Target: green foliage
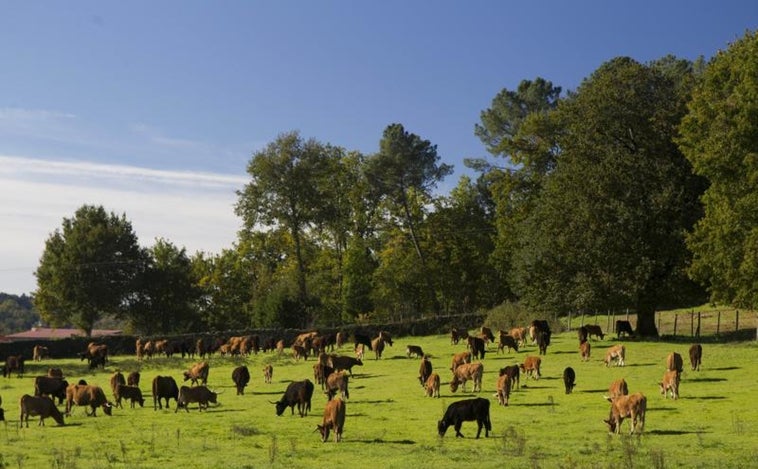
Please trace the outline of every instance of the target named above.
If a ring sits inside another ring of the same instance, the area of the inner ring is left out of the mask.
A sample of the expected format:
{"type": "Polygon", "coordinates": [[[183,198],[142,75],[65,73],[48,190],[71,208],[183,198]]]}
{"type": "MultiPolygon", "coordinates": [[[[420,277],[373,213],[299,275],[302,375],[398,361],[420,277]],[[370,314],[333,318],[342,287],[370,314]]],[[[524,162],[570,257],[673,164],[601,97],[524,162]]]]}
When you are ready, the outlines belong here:
{"type": "Polygon", "coordinates": [[[23,295],[20,296],[0,293],[0,335],[8,334],[28,330],[39,321],[40,317],[33,305],[31,296],[23,295]]]}
{"type": "Polygon", "coordinates": [[[105,208],[85,205],[77,210],[73,218],[64,218],[62,228],[55,231],[48,239],[37,272],[37,289],[34,295],[34,302],[44,320],[56,327],[70,323],[89,334],[95,321],[106,314],[120,315],[133,299],[139,277],[146,267],[147,256],[139,246],[131,225],[124,215],[107,214],[105,208]]]}
{"type": "Polygon", "coordinates": [[[692,164],[696,173],[708,179],[710,186],[704,195],[705,215],[698,223],[688,240],[688,246],[694,255],[690,272],[695,279],[709,287],[712,301],[753,308],[758,304],[758,261],[758,156],[758,36],[757,32],[750,32],[715,56],[708,64],[689,105],[689,112],[681,124],[679,144],[682,151],[692,164]]]}
{"type": "Polygon", "coordinates": [[[497,306],[489,311],[485,320],[484,325],[491,328],[493,331],[502,330],[507,332],[516,327],[524,327],[530,324],[533,319],[541,319],[536,317],[534,312],[520,303],[506,302],[497,306]]]}

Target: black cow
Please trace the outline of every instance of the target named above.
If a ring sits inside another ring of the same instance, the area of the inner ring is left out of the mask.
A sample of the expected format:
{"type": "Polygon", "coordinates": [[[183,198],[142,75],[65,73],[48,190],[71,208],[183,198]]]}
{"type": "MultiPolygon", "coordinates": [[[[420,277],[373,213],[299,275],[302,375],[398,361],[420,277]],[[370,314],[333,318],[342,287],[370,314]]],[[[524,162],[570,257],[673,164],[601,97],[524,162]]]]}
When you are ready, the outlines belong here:
{"type": "Polygon", "coordinates": [[[702,348],[701,344],[692,344],[689,350],[690,359],[691,363],[691,367],[693,371],[699,371],[701,363],[702,357],[702,348]]]}
{"type": "Polygon", "coordinates": [[[179,389],[176,382],[173,377],[167,376],[157,376],[153,379],[152,388],[154,404],[154,410],[162,409],[161,399],[166,399],[166,409],[170,408],[169,403],[170,399],[178,400],[179,389]]]}
{"type": "Polygon", "coordinates": [[[58,404],[61,405],[66,397],[66,389],[68,385],[67,381],[61,378],[57,378],[46,376],[36,376],[34,386],[35,387],[34,396],[39,397],[49,396],[58,398],[58,404]]]}
{"type": "Polygon", "coordinates": [[[428,378],[432,373],[432,365],[427,356],[423,356],[419,368],[419,380],[422,387],[424,386],[428,378]]]}
{"type": "Polygon", "coordinates": [[[237,395],[244,395],[244,389],[248,384],[250,380],[250,376],[248,368],[243,365],[235,368],[232,374],[232,379],[235,384],[237,392],[237,395]]]}
{"type": "Polygon", "coordinates": [[[369,336],[361,334],[354,334],[354,342],[356,347],[360,344],[362,344],[370,350],[373,350],[372,346],[371,339],[369,336]]]}
{"type": "Polygon", "coordinates": [[[575,371],[570,367],[566,367],[563,373],[563,379],[565,387],[565,393],[570,395],[575,385],[575,371]]]}
{"type": "Polygon", "coordinates": [[[455,402],[449,405],[442,419],[438,423],[438,433],[440,437],[444,436],[448,427],[452,425],[455,429],[456,433],[456,437],[465,437],[460,431],[463,421],[476,421],[478,425],[478,429],[476,438],[479,438],[483,425],[485,429],[485,437],[488,437],[491,430],[490,411],[490,403],[488,399],[480,398],[474,398],[455,402]]]}
{"type": "Polygon", "coordinates": [[[551,334],[549,330],[545,331],[546,330],[540,330],[537,334],[536,340],[538,345],[540,355],[545,355],[547,348],[550,344],[551,334]]]}
{"type": "Polygon", "coordinates": [[[617,335],[617,339],[620,339],[622,333],[624,333],[631,337],[634,336],[634,333],[631,325],[629,321],[623,320],[617,320],[615,324],[615,331],[617,335]]]}
{"type": "Polygon", "coordinates": [[[280,417],[286,408],[290,406],[292,415],[294,415],[294,407],[297,405],[300,416],[303,417],[311,410],[311,400],[314,389],[313,383],[309,380],[305,379],[306,380],[290,383],[281,399],[277,402],[272,402],[276,407],[276,415],[280,417]]]}
{"type": "Polygon", "coordinates": [[[24,374],[24,364],[25,358],[21,355],[17,356],[8,356],[6,359],[5,365],[3,368],[3,376],[10,378],[13,372],[17,372],[19,378],[24,374]]]}
{"type": "Polygon", "coordinates": [[[580,344],[588,340],[588,329],[584,326],[582,326],[578,328],[577,333],[580,344]]]}
{"type": "Polygon", "coordinates": [[[473,336],[469,336],[467,340],[468,340],[468,347],[471,351],[474,358],[480,359],[484,359],[486,349],[485,344],[485,340],[482,338],[473,336]]]}
{"type": "Polygon", "coordinates": [[[217,404],[217,397],[218,393],[209,389],[205,385],[201,385],[194,387],[182,386],[179,390],[175,414],[182,406],[188,413],[189,411],[188,405],[191,403],[197,403],[199,411],[207,410],[209,403],[217,404]]]}

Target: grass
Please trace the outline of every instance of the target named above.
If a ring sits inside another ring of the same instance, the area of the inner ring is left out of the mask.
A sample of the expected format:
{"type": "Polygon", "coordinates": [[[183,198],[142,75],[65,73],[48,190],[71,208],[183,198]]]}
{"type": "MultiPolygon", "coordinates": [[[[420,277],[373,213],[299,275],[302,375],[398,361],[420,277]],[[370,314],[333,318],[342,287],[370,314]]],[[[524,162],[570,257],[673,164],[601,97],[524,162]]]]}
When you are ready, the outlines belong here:
{"type": "MultiPolygon", "coordinates": [[[[0,440],[4,440],[0,467],[33,468],[153,468],[176,467],[236,468],[310,468],[314,466],[351,467],[357,464],[383,468],[480,466],[497,467],[507,464],[519,467],[603,468],[750,467],[758,466],[758,407],[754,403],[758,347],[755,342],[704,344],[703,368],[693,373],[686,364],[677,401],[663,399],[658,390],[668,352],[677,351],[687,360],[687,343],[627,341],[627,367],[607,369],[602,363],[603,352],[615,340],[592,341],[592,361],[581,363],[574,331],[555,335],[542,364],[542,380],[521,380],[522,388],[512,393],[509,407],[498,406],[494,395],[498,369],[536,354],[536,346],[529,345],[519,353],[497,355],[491,345],[484,361],[483,397],[490,398],[493,434],[475,441],[476,423],[463,423],[464,439],[455,439],[452,428],[443,439],[436,435],[436,423],[449,403],[474,394],[449,391],[450,357],[464,345],[452,346],[447,336],[398,338],[379,361],[367,354],[363,367],[354,367],[343,442],[322,443],[315,429],[326,401],[317,385],[313,400],[313,412],[303,419],[288,412],[277,418],[271,401],[277,401],[291,380],[313,379],[312,360],[296,362],[290,357],[264,353],[244,359],[211,357],[209,387],[222,391],[220,405],[200,414],[194,407],[189,413],[163,409],[154,412],[149,389],[153,376],[169,373],[178,380],[194,360],[162,358],[141,362],[130,356],[113,356],[105,371],[91,372],[77,359],[60,359],[28,364],[25,377],[0,378],[0,391],[9,425],[0,427],[0,440]],[[18,400],[23,393],[33,393],[33,378],[51,366],[61,367],[71,383],[81,378],[104,387],[110,396],[108,381],[113,370],[142,371],[141,387],[147,399],[145,408],[114,409],[113,416],[86,417],[79,407],[61,428],[49,419],[44,427],[18,428],[18,400]],[[602,397],[612,379],[625,377],[632,392],[642,391],[648,398],[648,413],[643,436],[629,436],[628,420],[622,424],[622,435],[609,435],[602,420],[608,416],[609,405],[602,397]],[[419,360],[405,358],[406,344],[422,345],[442,379],[441,399],[425,398],[417,379],[419,360]],[[244,396],[236,396],[231,377],[233,367],[245,362],[254,377],[244,396]],[[577,385],[572,395],[565,395],[561,375],[567,365],[576,369],[577,385]],[[274,364],[274,383],[264,384],[261,368],[267,363],[274,364]]],[[[352,353],[347,345],[339,353],[352,353]]]]}

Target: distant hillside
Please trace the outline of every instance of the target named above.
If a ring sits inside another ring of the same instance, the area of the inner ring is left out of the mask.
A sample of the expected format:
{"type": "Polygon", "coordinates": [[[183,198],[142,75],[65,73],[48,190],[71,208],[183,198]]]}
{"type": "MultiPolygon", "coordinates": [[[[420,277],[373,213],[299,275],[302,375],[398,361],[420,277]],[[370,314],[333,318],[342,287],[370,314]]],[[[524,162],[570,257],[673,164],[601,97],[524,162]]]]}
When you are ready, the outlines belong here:
{"type": "Polygon", "coordinates": [[[31,297],[26,295],[18,296],[4,293],[0,293],[0,335],[2,335],[29,330],[29,329],[40,321],[40,317],[33,305],[31,297]]]}

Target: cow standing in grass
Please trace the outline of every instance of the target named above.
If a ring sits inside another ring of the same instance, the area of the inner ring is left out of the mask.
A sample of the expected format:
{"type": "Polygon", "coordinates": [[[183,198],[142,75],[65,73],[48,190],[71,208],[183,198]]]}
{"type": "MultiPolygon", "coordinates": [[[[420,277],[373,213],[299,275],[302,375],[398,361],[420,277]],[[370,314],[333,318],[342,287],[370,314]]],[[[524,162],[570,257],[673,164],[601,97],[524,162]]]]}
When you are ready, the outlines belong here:
{"type": "Polygon", "coordinates": [[[499,376],[497,383],[497,391],[495,395],[497,397],[499,405],[508,406],[509,398],[512,386],[512,382],[509,376],[505,374],[499,376]]]}
{"type": "Polygon", "coordinates": [[[576,377],[575,372],[572,367],[565,367],[563,374],[563,378],[565,389],[565,394],[570,394],[575,386],[576,385],[575,380],[576,377]]]}
{"type": "Polygon", "coordinates": [[[322,442],[326,442],[328,440],[330,431],[334,431],[334,441],[337,442],[341,441],[343,432],[346,412],[346,403],[341,399],[335,399],[327,402],[324,412],[323,420],[321,425],[317,425],[317,431],[320,431],[322,442]]]}
{"type": "Polygon", "coordinates": [[[702,359],[702,348],[701,344],[694,344],[690,346],[689,353],[692,371],[699,371],[702,359]]]}
{"type": "Polygon", "coordinates": [[[604,360],[606,367],[610,366],[611,362],[615,360],[617,366],[625,366],[625,345],[614,345],[607,350],[604,360]]]}
{"type": "Polygon", "coordinates": [[[526,376],[530,376],[534,379],[539,379],[541,375],[540,369],[541,363],[541,358],[533,356],[527,356],[524,361],[524,363],[520,365],[520,369],[526,376]]]}
{"type": "Polygon", "coordinates": [[[248,384],[250,380],[250,374],[247,366],[242,365],[237,367],[233,370],[232,379],[236,387],[237,395],[244,395],[244,389],[248,384]]]}
{"type": "Polygon", "coordinates": [[[589,342],[590,341],[586,341],[581,343],[579,347],[580,351],[580,354],[582,361],[588,361],[590,358],[591,350],[591,346],[589,342]]]}
{"type": "Polygon", "coordinates": [[[432,365],[427,356],[423,356],[420,363],[419,370],[419,381],[422,386],[424,386],[428,378],[432,373],[432,369],[433,369],[432,365]]]}
{"type": "Polygon", "coordinates": [[[440,376],[436,373],[431,373],[426,380],[424,384],[425,394],[426,397],[433,397],[440,398],[440,376]]]}
{"type": "Polygon", "coordinates": [[[37,397],[24,394],[20,400],[20,427],[25,423],[28,429],[28,420],[30,416],[40,416],[39,426],[44,426],[44,419],[51,417],[55,420],[58,425],[65,425],[63,416],[58,409],[53,401],[45,397],[37,397]]]}
{"type": "Polygon", "coordinates": [[[474,383],[473,388],[473,392],[477,392],[481,391],[482,378],[484,370],[482,363],[470,363],[461,365],[455,369],[450,385],[451,392],[456,392],[460,384],[465,392],[465,384],[468,380],[472,380],[474,383]]]}
{"type": "Polygon", "coordinates": [[[489,400],[482,398],[475,398],[454,402],[448,406],[443,417],[438,423],[437,428],[439,437],[443,437],[450,426],[455,426],[456,437],[463,438],[464,436],[460,431],[463,421],[476,421],[478,426],[476,438],[479,438],[482,428],[485,427],[485,437],[489,437],[489,433],[492,429],[490,418],[490,404],[489,400]]]}
{"type": "Polygon", "coordinates": [[[661,382],[659,384],[661,394],[666,398],[668,398],[669,391],[674,400],[678,399],[679,395],[680,374],[675,370],[669,370],[665,372],[661,382]]]}
{"type": "Polygon", "coordinates": [[[631,427],[630,434],[633,434],[639,425],[639,432],[641,433],[644,427],[646,408],[646,397],[641,393],[621,396],[613,399],[607,398],[611,403],[609,419],[605,420],[610,433],[620,433],[620,428],[624,418],[630,417],[631,421],[631,427]]]}

